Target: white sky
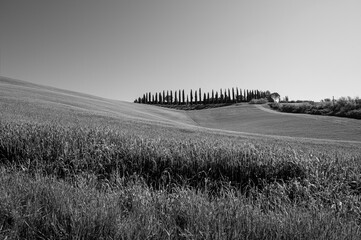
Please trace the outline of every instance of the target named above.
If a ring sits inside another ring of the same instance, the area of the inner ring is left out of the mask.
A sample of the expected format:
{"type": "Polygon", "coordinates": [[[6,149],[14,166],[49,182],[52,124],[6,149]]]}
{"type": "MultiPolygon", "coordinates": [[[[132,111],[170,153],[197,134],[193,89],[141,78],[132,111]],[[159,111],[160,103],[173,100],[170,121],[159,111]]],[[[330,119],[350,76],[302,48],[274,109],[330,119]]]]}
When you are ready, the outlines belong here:
{"type": "Polygon", "coordinates": [[[96,95],[108,98],[131,101],[147,92],[170,90],[202,88],[203,92],[231,87],[276,91],[282,96],[288,95],[292,99],[311,99],[317,101],[327,97],[360,96],[361,84],[361,0],[326,1],[308,0],[250,0],[246,1],[192,0],[131,0],[127,1],[105,0],[0,0],[0,75],[28,81],[96,95]]]}

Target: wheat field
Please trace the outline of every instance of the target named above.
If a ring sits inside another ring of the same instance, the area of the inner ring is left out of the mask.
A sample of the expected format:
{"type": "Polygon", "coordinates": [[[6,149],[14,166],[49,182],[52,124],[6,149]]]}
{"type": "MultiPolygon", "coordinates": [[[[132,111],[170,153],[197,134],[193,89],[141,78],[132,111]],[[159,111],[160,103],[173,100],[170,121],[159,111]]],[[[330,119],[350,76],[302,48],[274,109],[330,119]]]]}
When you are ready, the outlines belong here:
{"type": "Polygon", "coordinates": [[[223,108],[194,111],[180,111],[153,106],[116,101],[0,77],[0,238],[5,239],[360,239],[361,207],[361,156],[360,121],[327,117],[309,117],[277,114],[249,105],[235,105],[223,108]]]}

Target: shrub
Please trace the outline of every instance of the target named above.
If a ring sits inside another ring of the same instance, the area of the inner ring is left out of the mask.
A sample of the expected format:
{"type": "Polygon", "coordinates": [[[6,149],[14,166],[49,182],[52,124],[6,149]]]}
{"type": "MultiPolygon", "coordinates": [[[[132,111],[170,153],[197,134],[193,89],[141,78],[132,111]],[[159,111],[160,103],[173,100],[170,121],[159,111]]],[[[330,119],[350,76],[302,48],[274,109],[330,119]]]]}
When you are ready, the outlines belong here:
{"type": "Polygon", "coordinates": [[[347,117],[358,119],[361,119],[361,109],[356,109],[354,110],[348,111],[346,114],[347,117]]]}
{"type": "Polygon", "coordinates": [[[293,113],[303,113],[317,115],[327,115],[360,119],[361,101],[357,98],[355,99],[342,97],[335,102],[328,101],[328,99],[320,103],[316,103],[312,101],[299,101],[301,100],[295,101],[299,104],[284,103],[280,104],[271,103],[270,106],[273,109],[284,112],[293,113]]]}

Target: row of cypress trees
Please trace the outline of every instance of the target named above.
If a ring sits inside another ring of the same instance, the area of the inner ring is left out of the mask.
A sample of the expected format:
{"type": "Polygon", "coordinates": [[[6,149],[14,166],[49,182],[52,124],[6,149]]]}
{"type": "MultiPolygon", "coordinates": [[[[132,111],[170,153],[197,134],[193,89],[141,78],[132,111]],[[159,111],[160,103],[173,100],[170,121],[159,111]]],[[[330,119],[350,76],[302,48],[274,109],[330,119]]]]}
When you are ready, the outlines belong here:
{"type": "Polygon", "coordinates": [[[146,93],[134,100],[135,103],[149,104],[172,105],[181,105],[204,104],[233,103],[248,102],[253,99],[257,99],[266,98],[270,93],[269,91],[249,90],[244,89],[243,91],[237,87],[236,88],[220,90],[219,92],[213,90],[210,92],[204,93],[202,94],[201,88],[195,91],[191,90],[189,94],[185,94],[184,90],[173,91],[171,90],[164,90],[160,92],[153,94],[150,92],[146,93]]]}

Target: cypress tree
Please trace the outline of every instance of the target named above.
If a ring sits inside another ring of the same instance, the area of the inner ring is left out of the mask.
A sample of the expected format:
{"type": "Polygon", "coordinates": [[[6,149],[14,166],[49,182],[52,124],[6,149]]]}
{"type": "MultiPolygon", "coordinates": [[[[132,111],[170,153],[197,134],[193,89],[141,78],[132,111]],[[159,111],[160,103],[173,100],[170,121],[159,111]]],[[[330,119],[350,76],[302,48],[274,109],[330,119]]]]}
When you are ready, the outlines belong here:
{"type": "Polygon", "coordinates": [[[185,98],[183,97],[185,97],[184,90],[183,88],[182,97],[183,95],[182,100],[182,104],[186,103],[185,102],[185,98]]]}
{"type": "Polygon", "coordinates": [[[215,103],[218,103],[218,92],[216,92],[215,95],[215,103]]]}
{"type": "MultiPolygon", "coordinates": [[[[223,93],[221,88],[220,90],[220,101],[222,104],[223,100],[223,93]]],[[[217,102],[218,104],[218,101],[217,102]]]]}
{"type": "Polygon", "coordinates": [[[189,105],[189,99],[187,94],[187,98],[186,105],[189,105]]]}
{"type": "Polygon", "coordinates": [[[177,95],[177,91],[174,92],[175,96],[175,99],[174,104],[177,104],[178,102],[177,95]]]}
{"type": "Polygon", "coordinates": [[[158,102],[158,93],[156,91],[155,96],[155,104],[159,103],[158,102]]]}
{"type": "Polygon", "coordinates": [[[235,94],[234,87],[232,87],[232,101],[235,103],[236,102],[235,98],[235,94]]]}
{"type": "Polygon", "coordinates": [[[208,91],[207,96],[207,101],[206,101],[208,105],[210,102],[210,95],[208,91]]]}
{"type": "Polygon", "coordinates": [[[198,99],[197,95],[198,97],[197,92],[196,90],[195,92],[195,104],[199,103],[198,102],[197,99],[198,101],[197,97],[198,99]]]}
{"type": "Polygon", "coordinates": [[[224,103],[227,103],[227,91],[228,90],[224,89],[224,103]]]}
{"type": "Polygon", "coordinates": [[[231,102],[231,95],[229,87],[228,89],[228,97],[227,102],[231,102]]]}
{"type": "Polygon", "coordinates": [[[166,96],[165,94],[165,90],[163,90],[162,101],[163,104],[165,104],[165,100],[166,96]]]}
{"type": "Polygon", "coordinates": [[[179,90],[178,93],[179,99],[178,104],[181,104],[181,90],[179,90]]]}
{"type": "Polygon", "coordinates": [[[191,88],[190,93],[190,103],[192,106],[193,98],[193,93],[191,88]]]}
{"type": "Polygon", "coordinates": [[[174,91],[170,90],[170,102],[172,105],[173,101],[173,92],[174,91]]]}
{"type": "Polygon", "coordinates": [[[244,88],[243,101],[246,102],[247,98],[246,91],[244,88]]]}
{"type": "Polygon", "coordinates": [[[214,98],[215,98],[214,94],[214,90],[212,88],[212,96],[211,103],[213,104],[215,100],[214,98]]]}
{"type": "Polygon", "coordinates": [[[237,86],[236,89],[236,102],[239,102],[239,90],[237,86]]]}
{"type": "MultiPolygon", "coordinates": [[[[207,102],[206,93],[204,93],[203,98],[203,104],[206,104],[207,102]]],[[[208,94],[208,99],[209,97],[209,92],[208,94]]]]}
{"type": "MultiPolygon", "coordinates": [[[[202,99],[201,96],[202,98],[201,88],[199,88],[199,102],[202,103],[202,99]]],[[[204,99],[203,98],[203,100],[204,100],[204,99]]]]}
{"type": "Polygon", "coordinates": [[[160,104],[164,103],[161,101],[163,100],[161,92],[159,92],[159,104],[160,104]]]}

